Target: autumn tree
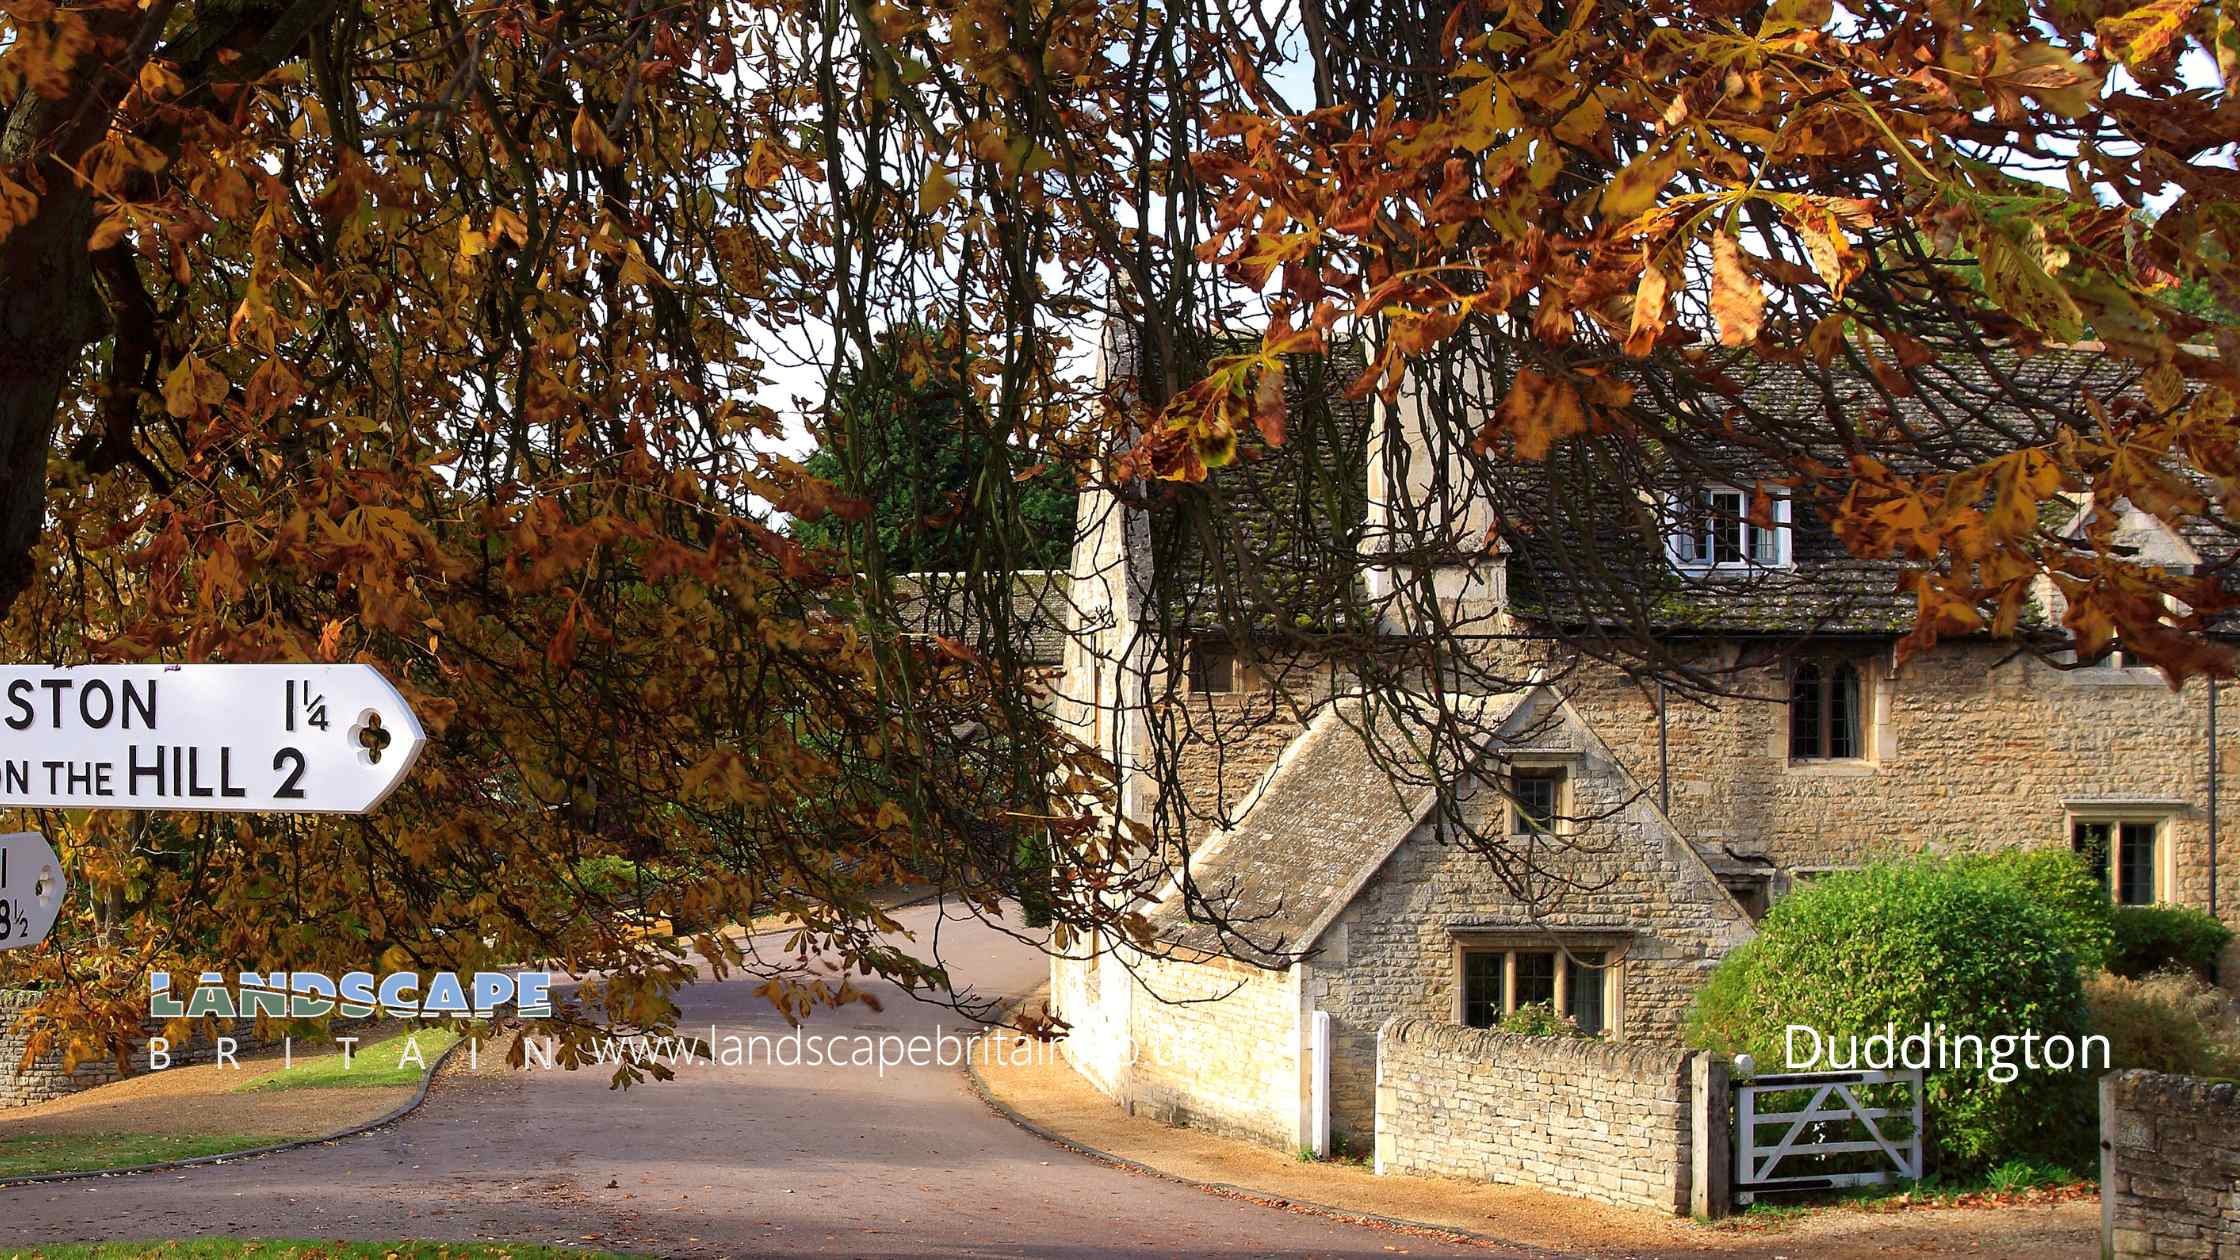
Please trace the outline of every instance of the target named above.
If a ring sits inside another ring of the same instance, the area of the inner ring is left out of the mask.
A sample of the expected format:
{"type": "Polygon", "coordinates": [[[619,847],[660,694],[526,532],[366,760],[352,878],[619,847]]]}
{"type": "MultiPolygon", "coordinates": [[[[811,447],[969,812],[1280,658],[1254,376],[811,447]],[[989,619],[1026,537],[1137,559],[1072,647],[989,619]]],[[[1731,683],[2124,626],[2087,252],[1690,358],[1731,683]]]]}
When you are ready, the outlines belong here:
{"type": "MultiPolygon", "coordinates": [[[[34,1023],[82,1053],[122,1047],[136,1031],[150,969],[461,968],[546,957],[592,976],[561,1030],[665,1025],[690,970],[683,943],[639,933],[642,908],[696,926],[785,913],[804,926],[779,949],[697,938],[718,973],[746,969],[789,1016],[858,996],[853,976],[876,974],[937,998],[948,992],[937,953],[893,939],[874,890],[918,878],[991,917],[1026,884],[1075,931],[1114,921],[1125,907],[1090,893],[1119,838],[1086,822],[1100,767],[1048,728],[1026,677],[997,651],[953,650],[902,631],[883,588],[786,536],[776,517],[859,519],[869,508],[781,454],[776,365],[812,363],[823,393],[891,389],[855,275],[904,243],[927,252],[942,183],[916,180],[902,197],[852,188],[848,167],[907,135],[880,46],[857,20],[788,4],[504,5],[20,1],[0,9],[0,434],[7,457],[0,568],[10,658],[31,661],[366,660],[390,675],[431,728],[431,748],[404,788],[371,818],[49,815],[21,819],[58,839],[82,897],[48,947],[8,956],[9,977],[47,987],[34,1023]],[[1044,862],[1022,865],[1021,828],[1043,835],[1044,862]]],[[[976,321],[988,365],[954,371],[983,442],[1021,449],[1072,404],[1049,384],[1059,342],[1033,329],[988,337],[1001,312],[976,321]]],[[[990,272],[1026,276],[1047,255],[1033,247],[938,290],[975,310],[990,272]]],[[[882,300],[877,323],[956,320],[924,301],[882,300]]]]}

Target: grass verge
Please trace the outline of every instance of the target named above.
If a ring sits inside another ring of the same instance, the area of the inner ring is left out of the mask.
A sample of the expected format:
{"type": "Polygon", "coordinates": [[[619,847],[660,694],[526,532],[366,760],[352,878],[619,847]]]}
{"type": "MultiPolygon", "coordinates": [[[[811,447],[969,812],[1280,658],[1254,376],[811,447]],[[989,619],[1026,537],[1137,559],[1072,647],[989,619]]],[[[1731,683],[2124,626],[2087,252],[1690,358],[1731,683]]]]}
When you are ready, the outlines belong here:
{"type": "Polygon", "coordinates": [[[223,1134],[148,1134],[117,1132],[88,1133],[34,1134],[0,1137],[0,1178],[68,1171],[92,1171],[212,1155],[266,1145],[274,1138],[223,1134]]]}
{"type": "Polygon", "coordinates": [[[370,1045],[361,1044],[351,1049],[346,1067],[344,1054],[339,1050],[310,1057],[298,1056],[292,1067],[278,1069],[236,1085],[235,1092],[301,1088],[417,1086],[425,1072],[458,1037],[453,1031],[439,1029],[421,1029],[409,1031],[370,1045]]]}

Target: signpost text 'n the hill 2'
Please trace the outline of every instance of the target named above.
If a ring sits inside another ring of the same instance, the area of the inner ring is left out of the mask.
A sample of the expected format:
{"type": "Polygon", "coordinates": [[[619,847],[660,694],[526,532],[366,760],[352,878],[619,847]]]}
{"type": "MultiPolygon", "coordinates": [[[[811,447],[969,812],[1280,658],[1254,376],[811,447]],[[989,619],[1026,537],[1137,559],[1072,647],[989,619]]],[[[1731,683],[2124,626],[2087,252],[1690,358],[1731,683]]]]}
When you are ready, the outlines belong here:
{"type": "Polygon", "coordinates": [[[358,664],[0,666],[0,806],[352,814],[370,812],[402,781],[425,743],[423,730],[401,695],[371,666],[358,664]]]}

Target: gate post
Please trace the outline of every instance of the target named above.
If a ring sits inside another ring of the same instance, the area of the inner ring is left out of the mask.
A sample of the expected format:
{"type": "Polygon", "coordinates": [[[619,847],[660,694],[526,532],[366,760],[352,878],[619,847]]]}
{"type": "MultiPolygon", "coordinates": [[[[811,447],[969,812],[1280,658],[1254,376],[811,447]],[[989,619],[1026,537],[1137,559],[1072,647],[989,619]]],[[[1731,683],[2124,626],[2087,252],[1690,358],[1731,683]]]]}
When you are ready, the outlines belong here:
{"type": "Polygon", "coordinates": [[[1691,1056],[1691,1174],[1689,1182],[1689,1210],[1697,1218],[1711,1219],[1728,1215],[1731,1203],[1732,1153],[1730,1143],[1730,1068],[1724,1055],[1707,1051],[1691,1056]]]}

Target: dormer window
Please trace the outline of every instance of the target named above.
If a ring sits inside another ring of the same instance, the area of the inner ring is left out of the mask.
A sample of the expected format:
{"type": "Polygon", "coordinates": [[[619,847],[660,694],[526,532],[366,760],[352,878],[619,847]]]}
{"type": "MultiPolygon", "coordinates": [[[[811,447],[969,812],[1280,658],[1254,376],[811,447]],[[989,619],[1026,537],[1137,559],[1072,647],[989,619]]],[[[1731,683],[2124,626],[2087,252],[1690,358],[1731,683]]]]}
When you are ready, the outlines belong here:
{"type": "Polygon", "coordinates": [[[1714,487],[1699,492],[1692,510],[1680,511],[1668,544],[1674,563],[1682,569],[1701,572],[1787,569],[1792,563],[1790,502],[1785,496],[1770,499],[1772,525],[1751,521],[1752,492],[1733,487],[1714,487]]]}

